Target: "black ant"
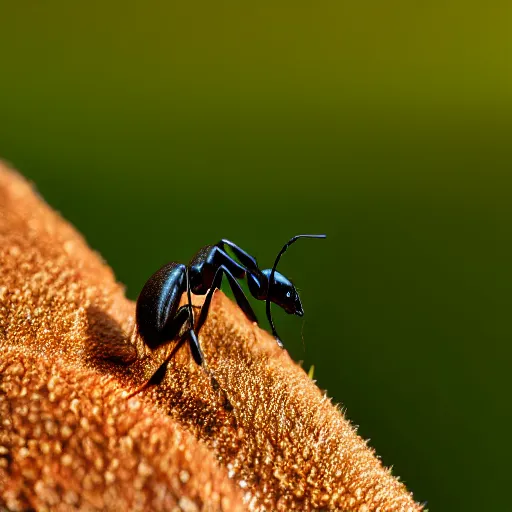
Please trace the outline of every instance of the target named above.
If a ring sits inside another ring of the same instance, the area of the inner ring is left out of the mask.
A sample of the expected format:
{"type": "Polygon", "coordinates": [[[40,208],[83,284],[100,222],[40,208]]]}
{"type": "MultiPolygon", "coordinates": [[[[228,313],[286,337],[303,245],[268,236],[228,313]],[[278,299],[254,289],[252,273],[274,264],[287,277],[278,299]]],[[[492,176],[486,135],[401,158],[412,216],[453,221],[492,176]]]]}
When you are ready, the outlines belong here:
{"type": "MultiPolygon", "coordinates": [[[[188,328],[181,338],[180,344],[187,339],[195,362],[199,365],[203,365],[204,357],[197,336],[206,319],[214,292],[221,286],[222,278],[226,275],[236,301],[250,321],[257,322],[256,316],[237,279],[247,278],[250,292],[257,300],[266,300],[266,314],[279,347],[283,347],[272,320],[270,305],[273,301],[288,313],[303,316],[304,312],[297,290],[287,278],[276,270],[280,258],[290,245],[300,238],[325,238],[327,235],[297,235],[290,239],[279,252],[272,269],[259,270],[256,259],[231,241],[224,239],[214,245],[208,245],[199,250],[188,265],[172,262],[165,265],[149,278],[138,297],[136,307],[136,320],[138,331],[144,341],[152,350],[177,336],[188,321],[188,328]],[[206,295],[196,327],[191,297],[191,293],[198,295],[206,295]],[[181,297],[185,291],[188,297],[188,304],[178,308],[181,297]],[[227,246],[239,261],[232,258],[226,251],[227,246]]],[[[169,357],[157,371],[166,366],[169,357]]]]}

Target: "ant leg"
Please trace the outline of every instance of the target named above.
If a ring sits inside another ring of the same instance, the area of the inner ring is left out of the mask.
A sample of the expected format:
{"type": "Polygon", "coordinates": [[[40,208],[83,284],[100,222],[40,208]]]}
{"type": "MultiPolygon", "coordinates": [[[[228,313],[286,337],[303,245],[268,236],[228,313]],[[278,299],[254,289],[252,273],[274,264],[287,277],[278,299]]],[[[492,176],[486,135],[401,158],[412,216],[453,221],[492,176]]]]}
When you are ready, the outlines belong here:
{"type": "Polygon", "coordinates": [[[223,250],[227,245],[231,250],[242,264],[251,272],[256,273],[260,272],[256,259],[230,240],[226,239],[223,239],[215,245],[223,250]]]}
{"type": "MultiPolygon", "coordinates": [[[[166,372],[167,366],[169,362],[186,341],[186,335],[181,336],[178,342],[157,369],[147,381],[128,396],[130,398],[152,385],[156,385],[160,384],[164,377],[166,372]]],[[[172,340],[176,337],[183,326],[189,320],[190,314],[190,305],[186,305],[180,307],[172,319],[164,328],[162,337],[166,340],[172,340]]]]}
{"type": "Polygon", "coordinates": [[[189,264],[189,270],[193,291],[195,293],[204,294],[210,287],[213,281],[214,275],[218,267],[222,265],[229,269],[236,278],[243,278],[246,273],[246,268],[234,259],[218,245],[210,245],[202,248],[195,254],[189,264]]]}
{"type": "Polygon", "coordinates": [[[185,305],[180,307],[173,318],[169,321],[167,323],[164,328],[162,338],[165,340],[172,340],[176,338],[179,333],[181,329],[189,319],[190,315],[190,310],[189,305],[185,305]]]}
{"type": "MultiPolygon", "coordinates": [[[[203,364],[204,358],[194,327],[195,322],[191,294],[189,271],[188,267],[186,270],[186,280],[188,304],[180,308],[175,316],[168,326],[166,326],[166,334],[170,339],[174,338],[187,320],[189,324],[187,332],[183,336],[178,345],[181,345],[182,339],[188,339],[191,352],[196,363],[201,366],[203,364]]],[[[174,355],[174,350],[162,364],[156,373],[159,373],[162,368],[166,366],[171,357],[174,355]]],[[[200,327],[199,326],[197,330],[198,332],[200,327]]],[[[204,305],[201,311],[203,311],[204,305]]],[[[220,276],[222,279],[222,274],[220,276]]]]}
{"type": "Polygon", "coordinates": [[[213,246],[209,254],[207,259],[208,263],[212,265],[213,268],[217,269],[223,266],[227,269],[237,278],[243,278],[246,273],[246,268],[241,264],[237,262],[226,252],[218,246],[213,246]]]}
{"type": "Polygon", "coordinates": [[[197,326],[197,333],[200,330],[206,319],[213,295],[216,289],[220,289],[222,279],[225,273],[237,303],[249,319],[254,322],[257,322],[257,318],[241,287],[229,270],[223,265],[217,269],[214,279],[203,304],[200,314],[197,326]]]}
{"type": "Polygon", "coordinates": [[[188,337],[190,349],[193,357],[195,361],[198,365],[202,365],[204,358],[197,336],[194,330],[194,316],[192,303],[191,296],[191,289],[190,285],[189,272],[187,267],[186,277],[187,281],[187,295],[188,299],[189,321],[189,331],[184,335],[188,337]]]}
{"type": "MultiPolygon", "coordinates": [[[[207,317],[213,295],[216,289],[220,288],[224,274],[227,276],[230,285],[238,304],[247,316],[252,320],[257,322],[256,316],[253,311],[244,293],[239,284],[229,270],[225,266],[221,265],[217,270],[214,277],[213,282],[207,294],[201,310],[197,326],[197,332],[198,334],[207,317]]],[[[206,371],[209,375],[211,380],[212,386],[214,390],[220,390],[223,400],[223,405],[225,409],[229,411],[233,410],[233,406],[230,401],[225,390],[221,388],[212,371],[207,368],[206,371]]]]}
{"type": "Polygon", "coordinates": [[[185,337],[181,337],[177,344],[153,374],[148,381],[135,392],[131,396],[135,394],[152,385],[157,385],[161,383],[166,373],[168,363],[174,356],[177,352],[183,345],[187,339],[185,337]]]}
{"type": "MultiPolygon", "coordinates": [[[[253,310],[243,290],[238,282],[231,273],[227,269],[223,269],[223,272],[226,276],[231,289],[234,295],[236,301],[239,306],[251,322],[258,322],[256,315],[253,310]]],[[[201,312],[202,315],[202,309],[201,312]]]]}

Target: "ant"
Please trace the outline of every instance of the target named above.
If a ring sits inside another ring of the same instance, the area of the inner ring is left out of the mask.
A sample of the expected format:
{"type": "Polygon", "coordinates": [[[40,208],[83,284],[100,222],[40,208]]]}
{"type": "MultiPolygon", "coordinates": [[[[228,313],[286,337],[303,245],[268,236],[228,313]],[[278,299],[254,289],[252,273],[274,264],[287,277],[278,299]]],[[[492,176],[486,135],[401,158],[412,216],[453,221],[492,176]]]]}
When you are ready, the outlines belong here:
{"type": "MultiPolygon", "coordinates": [[[[204,357],[197,336],[206,319],[214,292],[219,289],[224,275],[227,279],[237,303],[250,321],[257,322],[256,316],[237,279],[247,278],[250,292],[257,300],[266,300],[266,314],[279,347],[284,348],[272,320],[270,306],[272,302],[284,309],[288,314],[303,316],[304,312],[298,292],[290,280],[276,270],[280,258],[290,245],[300,238],[325,238],[327,235],[298,235],[291,238],[283,247],[276,258],[273,268],[260,270],[255,258],[231,241],[224,239],[214,245],[207,245],[199,250],[188,265],[172,262],[165,265],[149,278],[138,297],[136,307],[136,321],[138,331],[143,340],[152,350],[177,337],[187,322],[187,329],[181,337],[179,346],[188,339],[193,358],[198,365],[203,365],[204,357]],[[190,293],[206,295],[196,326],[190,293]],[[188,299],[188,304],[178,308],[181,297],[186,291],[188,299]],[[230,249],[238,261],[233,258],[226,252],[226,248],[230,249]]],[[[175,351],[174,350],[157,371],[166,366],[168,361],[175,351]]]]}

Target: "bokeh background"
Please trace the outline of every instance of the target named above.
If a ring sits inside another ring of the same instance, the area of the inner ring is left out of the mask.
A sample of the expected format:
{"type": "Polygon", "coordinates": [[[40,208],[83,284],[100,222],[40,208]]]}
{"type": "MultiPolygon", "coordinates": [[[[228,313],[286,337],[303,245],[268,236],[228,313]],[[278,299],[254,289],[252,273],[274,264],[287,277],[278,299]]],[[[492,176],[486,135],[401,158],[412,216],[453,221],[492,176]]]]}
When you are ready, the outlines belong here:
{"type": "MultiPolygon", "coordinates": [[[[112,266],[134,300],[148,276],[167,260],[188,261],[199,247],[227,236],[256,256],[263,267],[270,266],[282,244],[294,233],[327,232],[327,241],[300,240],[284,257],[279,270],[292,277],[301,291],[306,313],[305,322],[274,310],[279,329],[293,358],[314,366],[317,383],[346,408],[347,415],[392,469],[431,511],[506,510],[510,480],[510,411],[512,243],[511,233],[512,9],[510,2],[293,2],[265,3],[92,2],[0,2],[0,155],[35,182],[42,195],[78,228],[112,266]]],[[[264,324],[262,303],[258,310],[264,324]]]]}

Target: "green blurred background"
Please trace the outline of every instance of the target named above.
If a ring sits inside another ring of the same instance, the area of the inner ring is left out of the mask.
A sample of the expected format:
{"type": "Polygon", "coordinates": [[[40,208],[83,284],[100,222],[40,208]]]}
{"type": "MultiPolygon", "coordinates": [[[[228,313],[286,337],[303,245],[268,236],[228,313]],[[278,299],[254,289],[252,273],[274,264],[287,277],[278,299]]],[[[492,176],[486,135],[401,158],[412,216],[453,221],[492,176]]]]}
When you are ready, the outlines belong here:
{"type": "Polygon", "coordinates": [[[276,311],[276,323],[293,357],[315,367],[315,378],[342,406],[363,435],[430,511],[504,510],[510,477],[509,467],[511,324],[507,303],[512,291],[511,255],[512,73],[512,8],[510,2],[478,4],[463,2],[329,2],[257,3],[73,2],[0,2],[0,155],[34,181],[44,197],[84,233],[89,243],[109,262],[133,299],[151,273],[168,260],[187,261],[199,247],[227,236],[255,255],[262,266],[270,266],[284,241],[300,232],[327,232],[327,241],[300,240],[284,257],[279,270],[292,277],[300,289],[306,311],[305,322],[276,311]]]}

